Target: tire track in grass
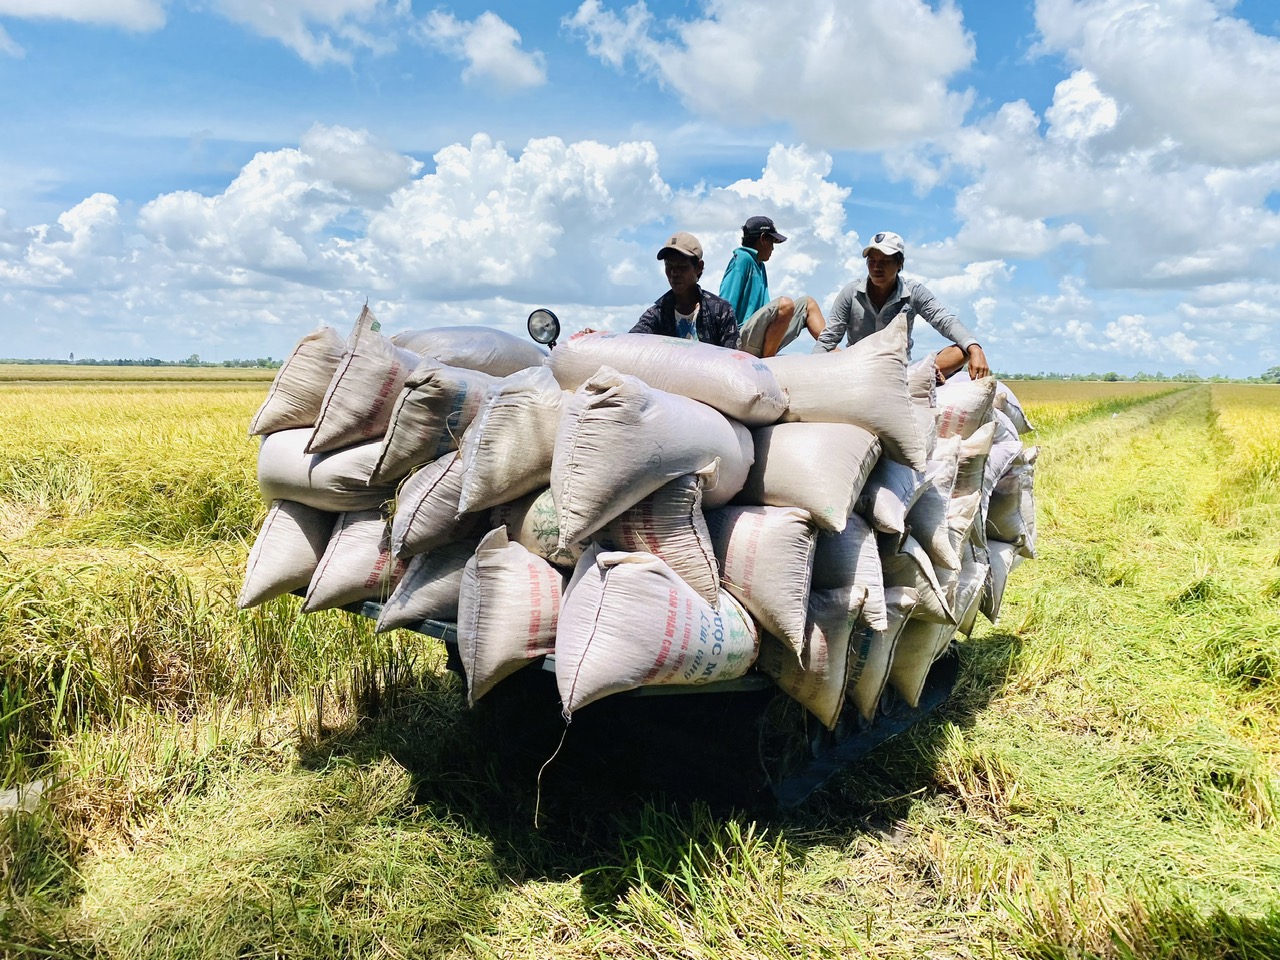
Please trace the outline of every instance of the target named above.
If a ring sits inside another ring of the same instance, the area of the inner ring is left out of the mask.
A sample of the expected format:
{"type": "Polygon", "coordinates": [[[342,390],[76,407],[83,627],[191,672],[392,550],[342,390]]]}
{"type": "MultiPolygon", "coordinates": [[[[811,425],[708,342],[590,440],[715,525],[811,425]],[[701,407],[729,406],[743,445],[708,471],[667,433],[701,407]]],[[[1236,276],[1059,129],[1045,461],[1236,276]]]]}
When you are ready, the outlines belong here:
{"type": "Polygon", "coordinates": [[[951,895],[982,899],[997,893],[1022,906],[1012,911],[1038,937],[1055,928],[1064,945],[1106,944],[1119,916],[1140,925],[1145,906],[1254,913],[1279,909],[1275,722],[1262,723],[1234,684],[1215,677],[1205,655],[1218,593],[1230,596],[1240,551],[1206,506],[1219,486],[1221,465],[1209,389],[1202,386],[1042,436],[1037,481],[1040,555],[1012,578],[1004,623],[1022,634],[1023,644],[1001,693],[971,727],[949,736],[939,759],[940,801],[920,825],[947,839],[934,850],[951,895]],[[1203,584],[1220,584],[1206,598],[1203,584]]]}

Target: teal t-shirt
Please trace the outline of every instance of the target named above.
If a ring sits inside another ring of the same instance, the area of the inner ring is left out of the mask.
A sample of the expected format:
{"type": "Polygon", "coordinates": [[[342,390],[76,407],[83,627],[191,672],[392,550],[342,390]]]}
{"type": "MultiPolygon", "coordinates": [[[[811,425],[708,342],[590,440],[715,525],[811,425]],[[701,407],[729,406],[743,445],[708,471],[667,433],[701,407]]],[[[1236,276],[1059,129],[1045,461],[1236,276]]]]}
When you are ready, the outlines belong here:
{"type": "Polygon", "coordinates": [[[739,327],[754,313],[770,301],[765,264],[759,261],[755,249],[740,245],[735,250],[725,270],[718,294],[732,305],[739,327]]]}

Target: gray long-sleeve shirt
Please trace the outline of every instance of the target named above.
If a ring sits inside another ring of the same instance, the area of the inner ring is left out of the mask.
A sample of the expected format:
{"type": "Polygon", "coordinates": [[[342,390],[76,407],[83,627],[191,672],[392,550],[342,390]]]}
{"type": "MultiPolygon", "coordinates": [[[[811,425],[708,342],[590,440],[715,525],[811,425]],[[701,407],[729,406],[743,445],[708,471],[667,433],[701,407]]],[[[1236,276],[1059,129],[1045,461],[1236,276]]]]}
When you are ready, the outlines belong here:
{"type": "Polygon", "coordinates": [[[845,285],[837,296],[823,332],[814,347],[814,352],[830,351],[838,346],[842,337],[851,345],[871,334],[883,329],[905,309],[907,313],[909,348],[912,344],[912,327],[915,316],[919,315],[943,336],[957,344],[963,350],[978,342],[971,332],[918,281],[898,278],[895,291],[878,311],[871,302],[867,290],[867,277],[845,285]]]}

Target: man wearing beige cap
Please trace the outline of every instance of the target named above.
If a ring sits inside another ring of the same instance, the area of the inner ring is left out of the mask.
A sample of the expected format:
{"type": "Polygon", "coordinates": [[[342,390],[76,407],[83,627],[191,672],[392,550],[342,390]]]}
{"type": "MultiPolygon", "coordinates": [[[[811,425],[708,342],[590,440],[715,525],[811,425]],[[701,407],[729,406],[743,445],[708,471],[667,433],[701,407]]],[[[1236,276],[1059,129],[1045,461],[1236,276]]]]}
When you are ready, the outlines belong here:
{"type": "Polygon", "coordinates": [[[672,234],[656,255],[662,261],[670,289],[645,311],[630,332],[653,334],[689,339],[737,350],[739,343],[739,330],[733,310],[729,303],[718,296],[701,289],[698,283],[704,268],[702,246],[696,237],[686,231],[672,234]]]}
{"type": "Polygon", "coordinates": [[[971,332],[918,281],[901,278],[900,273],[905,261],[905,243],[897,233],[883,232],[876,234],[862,252],[867,264],[867,278],[847,284],[837,296],[825,329],[814,348],[815,352],[836,349],[843,335],[850,345],[885,327],[903,311],[907,314],[909,349],[914,318],[918,315],[954,344],[938,352],[936,360],[940,375],[949,377],[967,363],[971,378],[976,379],[991,374],[984,352],[971,332]]]}
{"type": "Polygon", "coordinates": [[[734,251],[722,277],[719,294],[731,304],[740,322],[740,349],[759,357],[771,357],[797,338],[800,332],[807,329],[816,340],[825,329],[825,320],[816,301],[807,295],[794,300],[786,296],[770,297],[766,264],[771,257],[775,247],[788,239],[778,231],[771,217],[757,215],[747,219],[742,228],[742,243],[734,251]]]}

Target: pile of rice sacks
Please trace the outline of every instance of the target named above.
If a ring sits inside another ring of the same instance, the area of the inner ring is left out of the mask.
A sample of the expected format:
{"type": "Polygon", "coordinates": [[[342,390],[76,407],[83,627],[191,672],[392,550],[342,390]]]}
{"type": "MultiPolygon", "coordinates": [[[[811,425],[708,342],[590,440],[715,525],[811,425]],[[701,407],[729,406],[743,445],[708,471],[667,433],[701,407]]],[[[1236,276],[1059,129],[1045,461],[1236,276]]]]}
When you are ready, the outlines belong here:
{"type": "Polygon", "coordinates": [[[347,338],[327,326],[297,342],[249,426],[261,439],[257,478],[268,509],[250,554],[239,604],[244,609],[285,593],[302,593],[302,612],[377,601],[379,631],[454,622],[471,704],[519,669],[552,656],[564,716],[607,695],[648,685],[703,684],[761,672],[832,729],[848,705],[871,720],[887,685],[916,707],[932,665],[981,613],[995,623],[1009,573],[1035,550],[1034,448],[1020,442],[1031,427],[1012,392],[992,377],[937,385],[934,358],[908,364],[906,318],[842,351],[767,358],[693,342],[649,335],[594,333],[573,338],[549,351],[492,328],[445,327],[385,335],[366,307],[347,338]]]}

